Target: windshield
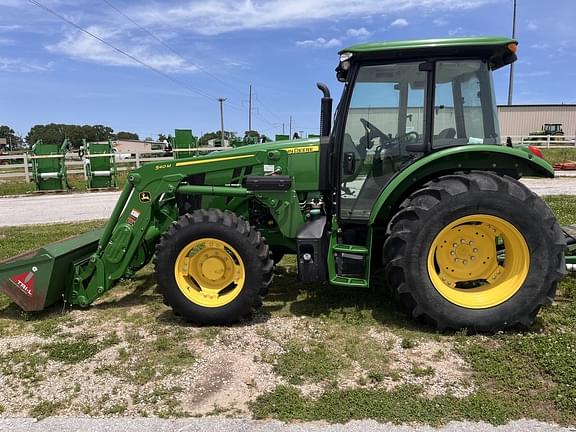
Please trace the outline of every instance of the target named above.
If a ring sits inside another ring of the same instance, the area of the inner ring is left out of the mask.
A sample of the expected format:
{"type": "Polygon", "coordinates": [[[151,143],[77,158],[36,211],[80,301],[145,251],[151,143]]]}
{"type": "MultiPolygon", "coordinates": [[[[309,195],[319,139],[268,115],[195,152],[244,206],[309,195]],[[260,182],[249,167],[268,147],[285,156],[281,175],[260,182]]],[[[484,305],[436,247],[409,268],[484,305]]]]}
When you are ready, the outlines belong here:
{"type": "Polygon", "coordinates": [[[480,60],[457,60],[453,61],[436,61],[433,127],[433,147],[438,148],[457,145],[474,144],[500,144],[500,136],[497,116],[497,112],[490,71],[486,63],[480,60]]]}

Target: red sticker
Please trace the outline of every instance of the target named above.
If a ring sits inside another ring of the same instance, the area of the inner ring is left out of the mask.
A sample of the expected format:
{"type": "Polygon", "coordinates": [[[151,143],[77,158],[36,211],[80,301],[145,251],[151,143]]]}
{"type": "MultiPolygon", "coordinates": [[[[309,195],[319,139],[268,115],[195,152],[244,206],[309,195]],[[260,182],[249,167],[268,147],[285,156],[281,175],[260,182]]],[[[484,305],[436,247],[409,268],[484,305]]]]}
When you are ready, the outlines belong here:
{"type": "Polygon", "coordinates": [[[29,271],[31,272],[24,273],[11,277],[10,280],[12,282],[26,294],[29,296],[33,296],[34,286],[34,271],[29,271]]]}

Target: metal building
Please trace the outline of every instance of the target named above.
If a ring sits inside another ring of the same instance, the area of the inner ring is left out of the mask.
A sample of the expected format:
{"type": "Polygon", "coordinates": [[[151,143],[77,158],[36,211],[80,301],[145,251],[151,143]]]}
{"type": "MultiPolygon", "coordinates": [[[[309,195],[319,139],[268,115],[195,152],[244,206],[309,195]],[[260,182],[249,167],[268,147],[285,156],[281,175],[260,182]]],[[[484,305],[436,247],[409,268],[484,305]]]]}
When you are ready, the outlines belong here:
{"type": "Polygon", "coordinates": [[[512,136],[511,137],[527,136],[531,132],[539,131],[544,123],[561,123],[565,136],[572,136],[576,135],[576,104],[547,104],[545,105],[499,105],[498,110],[501,133],[502,137],[512,136]]]}

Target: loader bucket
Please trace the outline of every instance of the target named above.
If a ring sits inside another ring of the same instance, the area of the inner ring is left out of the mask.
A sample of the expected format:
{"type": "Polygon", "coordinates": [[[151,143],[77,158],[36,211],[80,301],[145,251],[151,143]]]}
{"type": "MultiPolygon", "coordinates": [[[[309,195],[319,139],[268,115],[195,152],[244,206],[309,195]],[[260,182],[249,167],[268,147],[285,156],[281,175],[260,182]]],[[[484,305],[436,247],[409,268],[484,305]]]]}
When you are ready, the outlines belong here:
{"type": "Polygon", "coordinates": [[[25,311],[39,311],[62,300],[64,294],[70,291],[74,276],[74,265],[86,259],[96,251],[103,229],[99,229],[74,237],[50,244],[41,248],[7,260],[0,264],[0,289],[25,311]]]}

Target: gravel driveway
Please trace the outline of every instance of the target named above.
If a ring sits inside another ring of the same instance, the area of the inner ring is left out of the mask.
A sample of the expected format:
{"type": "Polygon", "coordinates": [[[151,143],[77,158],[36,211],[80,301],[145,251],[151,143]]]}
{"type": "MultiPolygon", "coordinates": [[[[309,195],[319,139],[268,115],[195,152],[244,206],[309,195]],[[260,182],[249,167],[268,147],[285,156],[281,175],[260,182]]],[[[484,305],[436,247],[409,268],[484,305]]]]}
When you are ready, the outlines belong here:
{"type": "Polygon", "coordinates": [[[524,432],[528,431],[545,432],[576,431],[574,428],[565,428],[540,422],[524,420],[515,421],[503,426],[492,426],[485,423],[465,422],[452,422],[442,428],[403,426],[378,423],[372,420],[354,421],[343,425],[320,423],[305,423],[287,424],[276,421],[260,421],[233,419],[217,417],[170,420],[154,418],[124,418],[120,419],[108,418],[61,418],[56,417],[43,420],[38,422],[32,419],[15,418],[11,419],[0,419],[0,430],[7,432],[94,432],[98,431],[115,432],[203,432],[207,431],[218,432],[372,432],[426,432],[431,431],[454,432],[458,431],[477,432],[524,432]]]}
{"type": "MultiPolygon", "coordinates": [[[[120,192],[99,192],[98,193],[52,194],[0,198],[0,226],[47,224],[63,222],[73,222],[102,219],[107,219],[111,213],[119,197],[120,192]]],[[[576,177],[560,177],[553,179],[524,179],[521,181],[539,195],[576,194],[576,177]]]]}

